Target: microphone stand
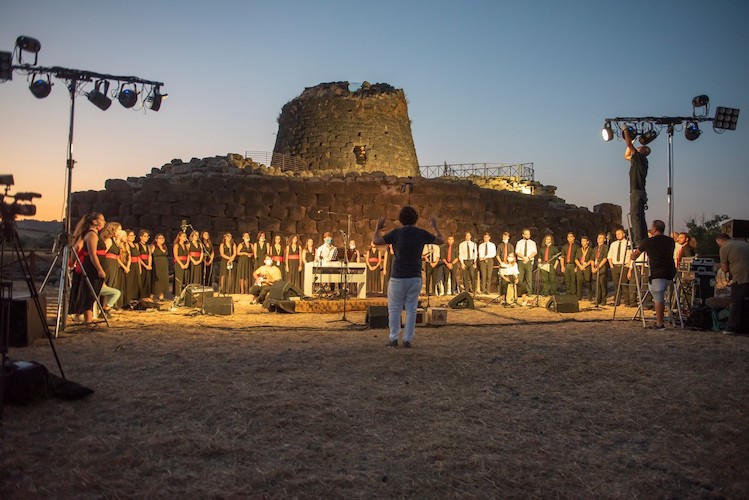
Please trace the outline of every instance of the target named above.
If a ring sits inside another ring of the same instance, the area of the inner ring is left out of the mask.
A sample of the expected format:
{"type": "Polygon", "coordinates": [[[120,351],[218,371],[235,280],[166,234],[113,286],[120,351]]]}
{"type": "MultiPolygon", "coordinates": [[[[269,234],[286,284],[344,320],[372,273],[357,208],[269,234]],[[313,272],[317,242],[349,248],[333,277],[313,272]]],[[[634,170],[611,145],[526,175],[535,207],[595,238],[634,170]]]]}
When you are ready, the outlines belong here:
{"type": "MultiPolygon", "coordinates": [[[[348,252],[345,246],[344,247],[344,255],[343,266],[341,266],[342,275],[342,282],[341,293],[343,297],[343,311],[341,319],[332,321],[330,322],[336,322],[341,321],[351,323],[353,323],[346,318],[347,302],[347,297],[349,292],[348,287],[348,277],[349,269],[348,265],[349,263],[348,252]]],[[[341,230],[344,237],[344,246],[346,244],[349,236],[341,230]]],[[[350,224],[350,214],[349,216],[349,226],[350,224]]]]}

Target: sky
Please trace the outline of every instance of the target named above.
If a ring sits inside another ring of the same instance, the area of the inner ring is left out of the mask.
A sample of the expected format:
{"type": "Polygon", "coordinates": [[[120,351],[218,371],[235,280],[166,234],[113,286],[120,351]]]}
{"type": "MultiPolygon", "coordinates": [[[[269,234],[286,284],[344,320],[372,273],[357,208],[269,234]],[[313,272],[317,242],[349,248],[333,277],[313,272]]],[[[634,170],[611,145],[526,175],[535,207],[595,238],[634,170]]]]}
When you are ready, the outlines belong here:
{"type": "MultiPolygon", "coordinates": [[[[0,50],[12,51],[18,35],[40,39],[39,66],[58,66],[164,82],[163,93],[169,93],[159,112],[127,110],[116,101],[104,113],[82,97],[75,99],[73,191],[102,190],[107,178],[140,177],[170,161],[273,149],[280,108],[308,87],[332,81],[387,83],[405,90],[419,164],[491,162],[500,163],[534,162],[537,181],[558,187],[557,195],[572,204],[589,208],[606,201],[628,209],[628,168],[622,141],[603,142],[600,133],[605,118],[624,116],[691,116],[693,96],[708,94],[712,113],[717,105],[742,109],[737,130],[716,134],[707,122],[699,139],[689,143],[680,128],[674,135],[673,211],[676,230],[689,220],[721,214],[749,220],[749,57],[749,2],[673,0],[587,1],[389,1],[218,1],[196,3],[166,0],[91,3],[71,0],[6,0],[0,8],[0,50]]],[[[16,72],[12,81],[0,84],[0,174],[14,174],[14,192],[34,191],[43,195],[35,201],[40,220],[63,219],[70,103],[64,80],[56,80],[48,98],[38,100],[29,91],[26,77],[16,72]]],[[[667,142],[665,132],[651,144],[648,219],[667,219],[667,142]]]]}

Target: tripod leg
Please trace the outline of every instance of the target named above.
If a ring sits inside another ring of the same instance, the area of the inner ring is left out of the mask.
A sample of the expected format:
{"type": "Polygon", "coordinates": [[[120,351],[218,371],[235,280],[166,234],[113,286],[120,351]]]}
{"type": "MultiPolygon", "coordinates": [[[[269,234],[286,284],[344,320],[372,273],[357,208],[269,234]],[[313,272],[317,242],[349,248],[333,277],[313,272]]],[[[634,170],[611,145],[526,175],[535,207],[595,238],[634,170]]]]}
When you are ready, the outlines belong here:
{"type": "Polygon", "coordinates": [[[62,378],[65,378],[64,372],[53,342],[50,330],[46,320],[46,311],[42,308],[38,293],[33,278],[28,261],[21,246],[17,231],[14,231],[13,240],[14,250],[23,273],[28,289],[30,295],[35,305],[35,307],[40,319],[46,336],[48,340],[62,378]]]}

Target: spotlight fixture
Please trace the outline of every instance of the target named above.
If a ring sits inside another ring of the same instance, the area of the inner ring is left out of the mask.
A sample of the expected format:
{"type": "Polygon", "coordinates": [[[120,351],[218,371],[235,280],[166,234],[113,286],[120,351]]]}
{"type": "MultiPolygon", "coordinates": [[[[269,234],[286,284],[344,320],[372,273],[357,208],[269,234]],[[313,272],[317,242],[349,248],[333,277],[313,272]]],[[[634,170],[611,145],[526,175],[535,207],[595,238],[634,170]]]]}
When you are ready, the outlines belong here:
{"type": "Polygon", "coordinates": [[[698,95],[700,96],[695,96],[692,101],[692,105],[696,108],[700,107],[704,107],[708,105],[709,103],[709,97],[706,95],[698,95]]]}
{"type": "Polygon", "coordinates": [[[719,107],[717,109],[713,124],[714,129],[723,130],[735,130],[737,125],[738,116],[740,110],[735,108],[719,107]]]}
{"type": "Polygon", "coordinates": [[[151,95],[147,99],[148,102],[150,102],[150,109],[154,111],[159,111],[161,104],[163,99],[167,97],[167,94],[163,95],[160,93],[160,89],[158,86],[153,88],[151,95]]]}
{"type": "Polygon", "coordinates": [[[133,89],[123,89],[119,92],[118,99],[121,105],[126,108],[132,108],[136,104],[138,95],[137,91],[134,87],[133,89]]]}
{"type": "Polygon", "coordinates": [[[642,134],[639,138],[639,140],[640,144],[644,146],[655,140],[657,138],[658,134],[659,133],[654,130],[648,130],[648,131],[642,134]]]}
{"type": "Polygon", "coordinates": [[[36,75],[34,75],[31,83],[29,86],[30,91],[36,98],[41,99],[46,97],[50,94],[51,90],[52,84],[49,79],[45,80],[41,78],[36,79],[36,75]]]}
{"type": "Polygon", "coordinates": [[[105,111],[111,106],[112,100],[106,95],[108,91],[109,87],[109,81],[104,81],[100,80],[96,82],[94,90],[91,92],[87,93],[88,100],[100,109],[105,111]],[[104,86],[104,92],[101,92],[100,87],[101,89],[102,83],[104,86]]]}
{"type": "Polygon", "coordinates": [[[12,80],[12,52],[0,51],[0,81],[12,80]]]}
{"type": "Polygon", "coordinates": [[[35,57],[33,65],[36,65],[38,60],[38,53],[41,48],[41,43],[36,39],[31,37],[23,36],[19,36],[16,41],[16,47],[20,50],[18,56],[19,64],[23,64],[21,52],[25,51],[26,52],[33,53],[35,57]]]}
{"type": "Polygon", "coordinates": [[[693,141],[697,139],[702,133],[698,126],[697,122],[689,122],[685,128],[685,136],[688,141],[693,141]]]}
{"type": "Polygon", "coordinates": [[[609,142],[613,139],[614,135],[610,122],[606,122],[602,130],[602,137],[605,142],[609,142]]]}

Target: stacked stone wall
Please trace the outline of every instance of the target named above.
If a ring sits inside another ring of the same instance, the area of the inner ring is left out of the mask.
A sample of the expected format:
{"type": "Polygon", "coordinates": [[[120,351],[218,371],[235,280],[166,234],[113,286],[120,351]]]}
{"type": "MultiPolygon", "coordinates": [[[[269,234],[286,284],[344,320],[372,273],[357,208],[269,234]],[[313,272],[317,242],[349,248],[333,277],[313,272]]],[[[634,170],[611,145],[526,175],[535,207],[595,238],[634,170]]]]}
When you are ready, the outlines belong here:
{"type": "Polygon", "coordinates": [[[398,212],[403,205],[411,203],[420,213],[419,227],[429,228],[428,217],[437,216],[444,236],[454,234],[459,241],[466,230],[480,235],[487,231],[498,241],[502,232],[508,230],[516,239],[524,227],[531,227],[535,239],[548,232],[554,233],[557,243],[563,242],[567,231],[593,236],[600,231],[612,231],[621,221],[621,207],[609,204],[597,205],[593,211],[564,203],[552,196],[532,196],[520,193],[481,188],[470,181],[400,177],[379,172],[338,176],[327,174],[315,177],[286,174],[274,175],[264,167],[245,163],[236,155],[187,161],[174,160],[144,177],[107,180],[104,190],[73,193],[73,216],[80,217],[94,209],[103,212],[108,220],[119,221],[127,228],[163,233],[170,242],[185,218],[196,230],[209,230],[215,243],[225,231],[232,232],[237,239],[244,230],[250,232],[254,242],[257,231],[288,236],[295,234],[313,238],[318,245],[324,231],[336,232],[336,244],[342,244],[339,231],[347,229],[347,217],[326,212],[351,214],[352,236],[361,248],[367,245],[378,217],[386,216],[388,229],[397,227],[398,212]]]}
{"type": "Polygon", "coordinates": [[[413,141],[406,99],[402,89],[396,89],[386,84],[365,84],[358,90],[350,92],[348,82],[334,82],[308,88],[299,96],[283,106],[278,122],[279,126],[274,151],[294,157],[294,166],[299,161],[306,171],[340,173],[382,171],[392,175],[405,176],[419,176],[417,157],[413,141]]]}

